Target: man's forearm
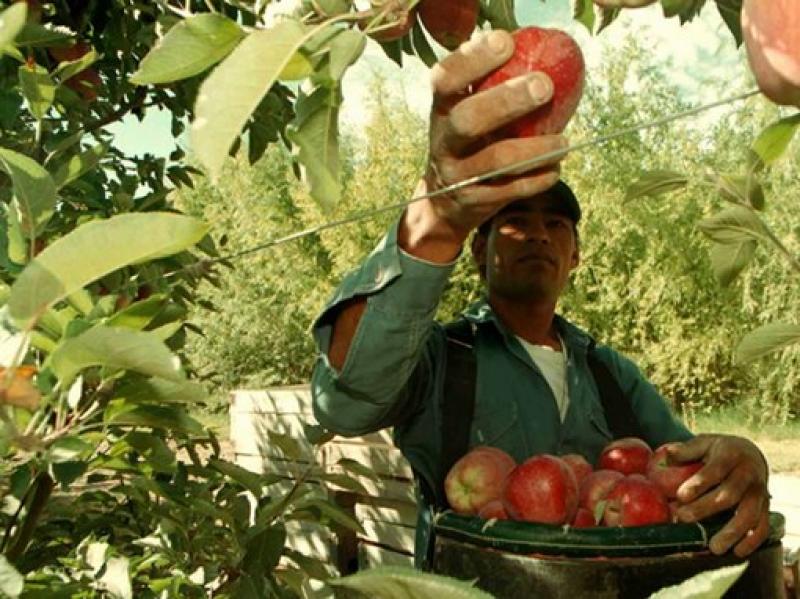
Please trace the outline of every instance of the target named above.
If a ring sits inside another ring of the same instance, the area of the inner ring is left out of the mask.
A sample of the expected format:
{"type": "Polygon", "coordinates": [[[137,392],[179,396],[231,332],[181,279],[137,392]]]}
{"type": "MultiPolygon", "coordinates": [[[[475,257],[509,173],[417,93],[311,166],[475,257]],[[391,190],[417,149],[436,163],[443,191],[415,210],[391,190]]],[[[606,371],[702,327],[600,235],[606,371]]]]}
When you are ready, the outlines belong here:
{"type": "Polygon", "coordinates": [[[334,322],[330,346],[328,350],[328,357],[331,365],[340,372],[344,366],[348,352],[362,316],[366,308],[367,301],[365,297],[355,297],[342,307],[334,322]]]}

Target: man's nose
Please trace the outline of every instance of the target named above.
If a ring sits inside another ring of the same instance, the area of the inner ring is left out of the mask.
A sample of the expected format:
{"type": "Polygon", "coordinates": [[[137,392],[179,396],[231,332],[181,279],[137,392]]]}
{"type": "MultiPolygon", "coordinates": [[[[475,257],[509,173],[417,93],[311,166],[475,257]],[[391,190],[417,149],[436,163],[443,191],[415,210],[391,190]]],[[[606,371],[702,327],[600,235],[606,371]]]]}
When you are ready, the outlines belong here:
{"type": "Polygon", "coordinates": [[[530,220],[526,229],[526,240],[541,243],[549,243],[550,239],[550,235],[543,219],[538,218],[534,218],[530,220]]]}

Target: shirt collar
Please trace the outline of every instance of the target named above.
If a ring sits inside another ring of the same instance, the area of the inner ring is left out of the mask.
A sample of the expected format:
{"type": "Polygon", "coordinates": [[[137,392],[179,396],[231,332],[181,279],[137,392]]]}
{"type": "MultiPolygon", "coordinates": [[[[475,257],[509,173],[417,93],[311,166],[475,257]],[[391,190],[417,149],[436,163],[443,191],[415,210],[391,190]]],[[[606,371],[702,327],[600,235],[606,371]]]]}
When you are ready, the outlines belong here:
{"type": "MultiPolygon", "coordinates": [[[[504,337],[514,336],[496,315],[485,296],[468,307],[463,313],[464,318],[478,326],[493,325],[504,337]]],[[[556,314],[554,318],[556,326],[570,350],[579,350],[585,353],[595,342],[589,334],[561,316],[556,314]]]]}

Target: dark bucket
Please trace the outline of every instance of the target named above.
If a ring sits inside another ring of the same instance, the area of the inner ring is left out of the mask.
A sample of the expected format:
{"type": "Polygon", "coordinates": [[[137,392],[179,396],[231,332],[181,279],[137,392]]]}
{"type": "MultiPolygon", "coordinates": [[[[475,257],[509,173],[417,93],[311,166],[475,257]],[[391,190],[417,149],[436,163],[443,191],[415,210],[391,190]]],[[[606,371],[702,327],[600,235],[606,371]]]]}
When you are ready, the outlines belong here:
{"type": "MultiPolygon", "coordinates": [[[[433,572],[476,582],[476,586],[492,594],[499,599],[531,597],[546,599],[612,598],[629,599],[645,598],[664,587],[678,584],[698,573],[743,562],[732,554],[717,557],[707,550],[708,541],[724,524],[724,518],[701,524],[675,524],[628,528],[601,528],[579,529],[512,521],[497,521],[488,525],[486,520],[444,512],[435,523],[436,537],[433,572]]],[[[784,534],[784,517],[778,513],[770,513],[770,538],[747,559],[749,566],[725,597],[748,599],[776,599],[784,597],[781,540],[784,534]]]]}

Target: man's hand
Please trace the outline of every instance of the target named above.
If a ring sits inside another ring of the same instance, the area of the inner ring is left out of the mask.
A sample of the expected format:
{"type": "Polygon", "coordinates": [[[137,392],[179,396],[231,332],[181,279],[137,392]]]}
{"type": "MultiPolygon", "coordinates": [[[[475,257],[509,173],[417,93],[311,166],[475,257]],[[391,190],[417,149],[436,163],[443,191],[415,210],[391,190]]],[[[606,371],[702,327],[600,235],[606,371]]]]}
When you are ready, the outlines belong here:
{"type": "Polygon", "coordinates": [[[678,518],[685,522],[694,522],[728,509],[735,509],[735,515],[710,541],[709,547],[714,554],[723,554],[734,546],[734,553],[740,557],[748,556],[767,538],[769,531],[769,496],[767,486],[768,468],[762,453],[751,441],[741,437],[722,435],[700,435],[690,441],[671,445],[668,451],[671,460],[676,462],[703,461],[705,465],[678,489],[678,499],[682,504],[678,511],[678,518]]]}
{"type": "MultiPolygon", "coordinates": [[[[467,42],[432,69],[433,103],[430,124],[429,167],[416,193],[433,192],[455,183],[564,148],[567,142],[559,135],[502,140],[487,144],[487,134],[549,102],[553,92],[552,81],[543,73],[533,73],[512,79],[491,89],[470,96],[468,87],[507,61],[513,52],[514,42],[509,32],[495,30],[467,42]]],[[[535,167],[511,173],[515,176],[468,186],[446,195],[416,202],[408,208],[401,224],[399,239],[401,247],[423,258],[440,262],[452,260],[471,231],[510,202],[542,192],[555,184],[559,176],[560,156],[535,167]]]]}

